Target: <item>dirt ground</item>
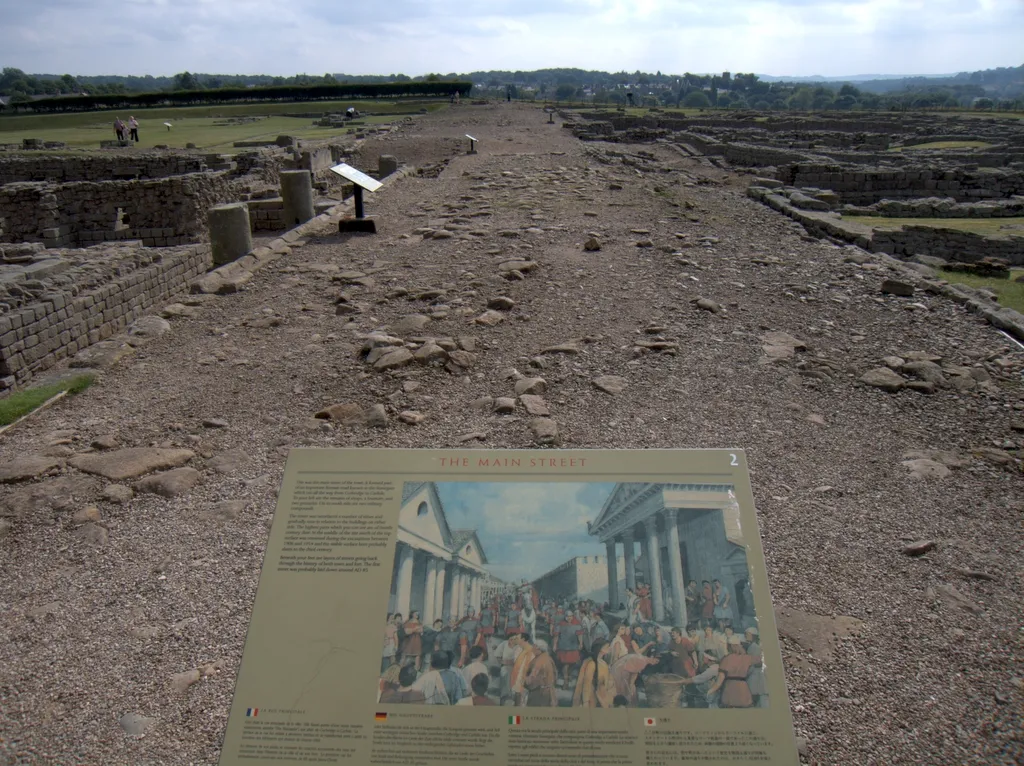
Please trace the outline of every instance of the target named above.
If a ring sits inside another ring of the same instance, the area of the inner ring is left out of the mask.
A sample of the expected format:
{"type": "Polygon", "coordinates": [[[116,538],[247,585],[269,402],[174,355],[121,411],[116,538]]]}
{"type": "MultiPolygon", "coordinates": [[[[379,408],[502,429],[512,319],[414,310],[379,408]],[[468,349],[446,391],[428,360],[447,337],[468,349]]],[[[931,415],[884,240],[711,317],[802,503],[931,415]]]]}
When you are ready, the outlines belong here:
{"type": "MultiPolygon", "coordinates": [[[[772,592],[781,628],[787,685],[805,762],[817,764],[1011,764],[1024,760],[1024,526],[1020,448],[1024,442],[1024,351],[962,307],[925,292],[899,298],[879,290],[890,269],[873,255],[808,238],[801,228],[743,195],[746,180],[659,145],[585,144],[532,108],[505,104],[454,109],[416,119],[400,131],[363,143],[358,164],[373,168],[380,153],[429,171],[395,181],[367,201],[380,234],[343,237],[328,231],[259,272],[240,294],[192,301],[195,315],[171,317],[171,328],[108,370],[91,390],[37,415],[0,438],[0,464],[51,455],[43,476],[0,486],[0,516],[9,522],[0,543],[0,763],[95,764],[214,764],[217,760],[279,483],[289,448],[298,446],[527,448],[536,445],[528,414],[495,415],[480,399],[511,395],[517,374],[543,376],[560,446],[575,448],[744,447],[747,451],[772,592]],[[170,497],[139,491],[126,499],[135,479],[110,482],[74,469],[68,461],[116,447],[189,448],[195,484],[170,497]],[[384,326],[401,335],[459,339],[474,355],[454,371],[415,364],[383,373],[360,358],[361,335],[384,326]],[[858,381],[888,357],[936,362],[902,378],[934,383],[934,392],[884,390],[858,381]],[[386,408],[387,424],[344,426],[312,418],[322,407],[348,402],[386,408]],[[496,296],[512,299],[495,327],[474,323],[496,296]],[[612,396],[592,385],[603,374],[624,377],[626,389],[612,396]],[[522,258],[537,264],[518,278],[500,264],[522,258]],[[903,547],[923,539],[937,544],[923,556],[907,555],[903,547]],[[479,153],[467,156],[465,132],[479,138],[479,153]],[[578,353],[540,353],[573,340],[578,353]],[[416,426],[398,419],[407,410],[425,416],[416,426]],[[664,342],[665,354],[640,345],[664,342]],[[583,249],[592,235],[601,249],[583,249]]],[[[355,615],[352,630],[378,630],[355,615]]]]}

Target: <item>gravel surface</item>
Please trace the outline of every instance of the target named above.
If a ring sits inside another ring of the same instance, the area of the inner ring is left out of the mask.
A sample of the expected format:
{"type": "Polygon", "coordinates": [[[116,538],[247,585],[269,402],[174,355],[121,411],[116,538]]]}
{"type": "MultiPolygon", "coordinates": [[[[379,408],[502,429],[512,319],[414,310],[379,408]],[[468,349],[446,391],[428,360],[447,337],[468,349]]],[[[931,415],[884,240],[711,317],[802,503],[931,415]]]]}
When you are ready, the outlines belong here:
{"type": "Polygon", "coordinates": [[[1021,447],[1024,442],[1024,352],[962,307],[920,290],[908,298],[881,293],[884,278],[909,279],[863,251],[808,239],[801,228],[744,196],[744,179],[680,155],[667,145],[581,144],[537,110],[505,104],[428,115],[360,148],[359,165],[373,167],[382,152],[428,171],[391,183],[367,201],[380,233],[374,238],[325,232],[257,274],[242,293],[194,301],[196,315],[171,317],[171,330],[142,344],[84,393],[38,414],[0,439],[1,477],[40,476],[0,486],[0,763],[95,764],[216,764],[276,496],[289,447],[316,446],[525,448],[539,440],[573,448],[746,447],[784,651],[786,677],[805,762],[817,764],[1011,764],[1024,760],[1024,601],[1021,447]],[[541,377],[550,418],[538,424],[519,401],[511,414],[496,414],[486,398],[511,397],[520,378],[541,377]],[[401,337],[413,353],[431,336],[442,342],[433,364],[409,363],[366,347],[399,341],[364,340],[374,330],[401,337]],[[313,414],[336,403],[379,409],[365,424],[316,419],[313,414]],[[871,369],[897,369],[904,387],[894,394],[858,380],[871,369]],[[592,382],[603,375],[625,379],[622,391],[608,394],[592,382]],[[480,139],[478,155],[465,155],[467,131],[480,139]],[[137,486],[145,471],[175,472],[137,486]],[[75,459],[89,452],[107,453],[107,461],[75,459]],[[509,273],[512,260],[537,266],[509,273]],[[932,380],[931,394],[908,388],[932,380]]]}

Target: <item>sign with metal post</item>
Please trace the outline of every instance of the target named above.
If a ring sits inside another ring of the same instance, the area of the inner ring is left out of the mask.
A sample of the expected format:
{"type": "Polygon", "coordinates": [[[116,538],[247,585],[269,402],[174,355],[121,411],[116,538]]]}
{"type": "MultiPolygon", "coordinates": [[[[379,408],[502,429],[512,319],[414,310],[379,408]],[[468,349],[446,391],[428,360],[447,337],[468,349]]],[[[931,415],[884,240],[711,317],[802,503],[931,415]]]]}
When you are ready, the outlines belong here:
{"type": "Polygon", "coordinates": [[[478,139],[468,134],[465,134],[465,137],[469,139],[470,143],[470,148],[468,154],[476,154],[475,145],[478,139]]]}
{"type": "Polygon", "coordinates": [[[381,182],[344,163],[329,168],[331,171],[352,183],[354,187],[354,196],[355,218],[339,220],[339,233],[354,232],[376,233],[375,220],[365,218],[364,211],[363,190],[374,192],[383,186],[381,182]]]}

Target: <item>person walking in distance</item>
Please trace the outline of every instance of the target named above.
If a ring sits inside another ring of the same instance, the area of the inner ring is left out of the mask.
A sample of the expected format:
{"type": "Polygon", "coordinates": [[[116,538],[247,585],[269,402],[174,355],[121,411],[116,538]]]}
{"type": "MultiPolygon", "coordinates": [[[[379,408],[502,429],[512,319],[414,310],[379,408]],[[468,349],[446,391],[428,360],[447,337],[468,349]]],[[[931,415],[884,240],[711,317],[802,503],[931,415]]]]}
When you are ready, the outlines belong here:
{"type": "Polygon", "coordinates": [[[124,140],[124,132],[125,126],[119,117],[115,117],[113,125],[115,133],[119,142],[124,140]]]}
{"type": "Polygon", "coordinates": [[[128,126],[130,130],[130,140],[135,142],[139,142],[138,123],[134,116],[130,116],[128,126]]]}

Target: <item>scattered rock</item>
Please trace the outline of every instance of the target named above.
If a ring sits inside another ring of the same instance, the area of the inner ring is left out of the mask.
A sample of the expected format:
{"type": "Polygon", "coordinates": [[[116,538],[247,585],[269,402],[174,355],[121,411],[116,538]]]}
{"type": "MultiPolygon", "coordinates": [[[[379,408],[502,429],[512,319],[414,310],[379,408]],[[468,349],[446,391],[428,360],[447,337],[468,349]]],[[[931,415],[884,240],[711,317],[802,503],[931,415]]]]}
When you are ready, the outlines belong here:
{"type": "Polygon", "coordinates": [[[388,423],[388,417],[386,409],[383,404],[373,404],[367,412],[365,421],[366,425],[370,427],[381,428],[386,427],[388,423]]]}
{"type": "Polygon", "coordinates": [[[246,506],[246,501],[242,500],[226,500],[209,507],[205,514],[207,518],[217,521],[226,522],[236,519],[244,510],[246,506]]]}
{"type": "Polygon", "coordinates": [[[61,466],[62,460],[47,457],[30,455],[21,457],[0,466],[0,483],[12,483],[36,478],[61,466]]]}
{"type": "Polygon", "coordinates": [[[116,435],[110,434],[97,437],[91,442],[91,446],[95,449],[102,450],[109,450],[116,449],[119,445],[116,435]]]}
{"type": "Polygon", "coordinates": [[[482,441],[487,438],[487,434],[484,432],[475,431],[464,435],[458,438],[459,443],[464,443],[469,441],[476,440],[482,441]]]}
{"type": "Polygon", "coordinates": [[[919,458],[920,459],[905,460],[902,464],[910,470],[911,477],[916,479],[937,480],[942,480],[949,476],[950,470],[943,464],[929,459],[919,458]]]}
{"type": "Polygon", "coordinates": [[[915,376],[919,379],[936,385],[941,386],[946,384],[946,379],[940,366],[934,362],[928,361],[911,361],[904,364],[900,370],[901,372],[915,376]]]}
{"type": "Polygon", "coordinates": [[[200,479],[200,474],[196,469],[188,467],[182,467],[152,475],[141,480],[134,486],[139,492],[156,494],[166,498],[172,498],[185,493],[198,483],[200,479]]]}
{"type": "Polygon", "coordinates": [[[915,557],[920,556],[936,548],[938,544],[932,540],[920,540],[907,544],[902,548],[902,552],[907,555],[915,557]]]}
{"type": "Polygon", "coordinates": [[[511,260],[502,262],[498,266],[499,273],[509,273],[514,271],[523,274],[531,272],[539,266],[536,262],[529,260],[511,260]]]}
{"type": "Polygon", "coordinates": [[[473,321],[477,324],[489,327],[495,326],[504,320],[504,316],[496,310],[487,310],[473,321]]]}
{"type": "Polygon", "coordinates": [[[547,387],[546,381],[541,378],[524,378],[517,381],[514,388],[517,396],[525,394],[542,394],[546,391],[547,387]]]}
{"type": "Polygon", "coordinates": [[[464,350],[454,350],[448,353],[450,364],[462,369],[467,369],[473,366],[476,361],[476,355],[464,350]]]}
{"type": "Polygon", "coordinates": [[[627,380],[623,377],[612,375],[605,375],[597,378],[592,381],[593,385],[600,390],[613,395],[621,393],[624,391],[627,385],[627,380]]]}
{"type": "Polygon", "coordinates": [[[888,294],[900,297],[909,297],[913,296],[915,289],[913,284],[904,281],[893,279],[886,279],[882,282],[881,289],[882,294],[888,294]]]}
{"type": "Polygon", "coordinates": [[[946,605],[960,608],[973,614],[981,614],[984,610],[970,598],[960,592],[954,586],[947,584],[943,584],[935,587],[933,593],[946,605]]]}
{"type": "Polygon", "coordinates": [[[185,672],[172,675],[169,682],[169,686],[172,692],[180,695],[184,695],[190,686],[198,682],[201,677],[199,669],[193,669],[185,672]]]}
{"type": "Polygon", "coordinates": [[[493,412],[500,414],[509,414],[515,411],[516,404],[516,400],[510,397],[499,397],[494,400],[493,407],[493,412]]]}
{"type": "Polygon", "coordinates": [[[542,396],[530,394],[524,394],[519,397],[520,402],[522,403],[528,414],[535,416],[549,416],[550,412],[542,396]]]}
{"type": "Polygon", "coordinates": [[[89,544],[97,546],[104,546],[108,543],[109,537],[109,533],[106,528],[95,523],[87,523],[74,530],[73,535],[78,538],[89,544]]]}
{"type": "Polygon", "coordinates": [[[988,447],[976,447],[971,450],[974,456],[995,465],[1005,466],[1015,464],[1016,460],[1013,456],[1004,450],[988,447]]]}
{"type": "Polygon", "coordinates": [[[239,449],[233,449],[218,454],[209,459],[207,464],[209,468],[222,475],[230,475],[237,474],[242,468],[246,462],[248,457],[247,453],[243,450],[239,449]]]}
{"type": "Polygon", "coordinates": [[[401,318],[390,327],[397,335],[403,335],[422,331],[431,321],[429,317],[421,314],[412,314],[401,318]]]}
{"type": "Polygon", "coordinates": [[[515,306],[515,301],[507,296],[499,296],[489,300],[486,306],[490,309],[509,311],[515,306]]]}
{"type": "Polygon", "coordinates": [[[320,419],[327,419],[339,422],[344,425],[357,425],[365,422],[365,415],[361,406],[354,403],[340,403],[328,407],[316,413],[314,417],[320,419]]]}
{"type": "Polygon", "coordinates": [[[398,417],[401,422],[410,425],[417,425],[425,420],[426,416],[417,411],[407,410],[400,413],[398,417]]]}
{"type": "Polygon", "coordinates": [[[13,530],[13,523],[9,520],[4,518],[0,518],[0,540],[10,535],[13,530]]]}
{"type": "Polygon", "coordinates": [[[385,371],[401,368],[411,363],[414,359],[413,353],[407,348],[401,347],[387,352],[373,363],[374,370],[385,371]]]}
{"type": "Polygon", "coordinates": [[[100,454],[79,455],[69,461],[72,466],[84,472],[99,475],[105,478],[116,481],[137,477],[152,471],[173,468],[183,465],[193,458],[194,454],[191,450],[145,447],[143,448],[128,448],[100,454]]]}
{"type": "Polygon", "coordinates": [[[598,251],[601,250],[601,244],[599,240],[595,237],[591,237],[584,243],[584,250],[590,252],[598,251]]]}
{"type": "Polygon", "coordinates": [[[716,302],[712,300],[704,298],[700,298],[693,301],[697,308],[713,313],[718,314],[722,313],[724,310],[722,306],[716,302]]]}
{"type": "Polygon", "coordinates": [[[204,428],[218,429],[226,428],[230,425],[226,420],[218,418],[211,418],[201,421],[204,428]]]}
{"type": "Polygon", "coordinates": [[[859,378],[860,382],[873,387],[877,387],[889,392],[896,392],[903,388],[906,384],[905,379],[895,372],[887,367],[879,367],[868,371],[859,378]]]}
{"type": "Polygon", "coordinates": [[[557,424],[553,419],[546,417],[538,417],[531,421],[530,426],[535,443],[543,445],[558,443],[559,435],[557,424]]]}
{"type": "Polygon", "coordinates": [[[79,525],[89,523],[98,523],[101,519],[100,510],[95,506],[88,506],[76,511],[72,518],[74,524],[79,525]]]}
{"type": "Polygon", "coordinates": [[[445,362],[448,358],[448,352],[434,341],[430,341],[421,346],[413,355],[416,362],[423,364],[430,364],[434,362],[445,362]]]}
{"type": "Polygon", "coordinates": [[[136,713],[127,713],[119,719],[119,724],[126,733],[131,736],[142,736],[156,724],[157,719],[146,717],[136,713]]]}
{"type": "Polygon", "coordinates": [[[492,397],[486,396],[478,398],[471,403],[470,406],[473,410],[481,412],[490,412],[494,408],[496,400],[492,397]]]}
{"type": "Polygon", "coordinates": [[[554,354],[559,353],[575,355],[580,353],[580,349],[577,343],[573,341],[570,341],[545,348],[541,350],[540,354],[554,354]]]}
{"type": "Polygon", "coordinates": [[[793,357],[797,351],[806,351],[807,347],[805,343],[785,332],[777,331],[767,333],[759,338],[762,342],[762,350],[770,361],[778,361],[793,357]]]}
{"type": "Polygon", "coordinates": [[[171,325],[167,320],[157,316],[144,316],[134,322],[128,329],[128,336],[138,336],[147,338],[156,337],[171,331],[171,325]]]}

